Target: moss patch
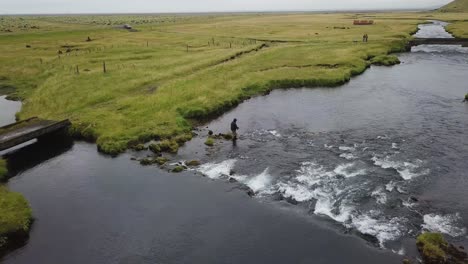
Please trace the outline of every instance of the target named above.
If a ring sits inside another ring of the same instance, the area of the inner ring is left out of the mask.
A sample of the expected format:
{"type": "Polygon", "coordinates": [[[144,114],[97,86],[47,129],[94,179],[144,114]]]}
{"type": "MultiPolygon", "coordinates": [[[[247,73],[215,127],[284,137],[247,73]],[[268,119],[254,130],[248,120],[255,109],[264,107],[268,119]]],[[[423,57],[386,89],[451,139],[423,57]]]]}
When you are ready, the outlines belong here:
{"type": "Polygon", "coordinates": [[[21,239],[27,238],[32,221],[32,211],[26,199],[21,194],[8,191],[6,187],[0,185],[0,254],[9,248],[14,244],[19,244],[21,239]]]}
{"type": "Polygon", "coordinates": [[[399,64],[401,63],[397,56],[391,55],[378,55],[380,56],[373,57],[370,62],[372,63],[370,64],[381,66],[390,66],[394,65],[399,64]]]}
{"type": "Polygon", "coordinates": [[[182,166],[177,166],[175,167],[170,171],[174,173],[179,173],[185,170],[186,169],[182,166]]]}
{"type": "Polygon", "coordinates": [[[160,151],[164,152],[177,153],[177,152],[179,148],[179,144],[174,140],[163,140],[158,144],[160,151]]]}
{"type": "Polygon", "coordinates": [[[439,264],[443,263],[450,264],[464,264],[468,263],[468,254],[455,246],[447,242],[444,238],[442,234],[438,233],[424,233],[417,237],[417,247],[420,253],[425,264],[439,264]]]}
{"type": "Polygon", "coordinates": [[[437,233],[424,233],[417,237],[417,246],[420,253],[423,259],[425,264],[445,263],[447,257],[445,251],[448,246],[447,242],[441,234],[437,233]]]}
{"type": "Polygon", "coordinates": [[[215,142],[214,139],[212,137],[208,137],[204,144],[211,147],[212,145],[213,147],[215,142]]]}

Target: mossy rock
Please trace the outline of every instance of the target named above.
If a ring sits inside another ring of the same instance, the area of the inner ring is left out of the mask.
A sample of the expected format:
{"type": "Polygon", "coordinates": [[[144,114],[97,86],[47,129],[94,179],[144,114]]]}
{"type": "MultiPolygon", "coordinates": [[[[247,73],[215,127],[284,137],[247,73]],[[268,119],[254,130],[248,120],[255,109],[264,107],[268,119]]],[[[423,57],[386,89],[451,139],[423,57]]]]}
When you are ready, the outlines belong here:
{"type": "Polygon", "coordinates": [[[151,165],[155,163],[155,159],[149,158],[145,158],[141,160],[140,159],[140,164],[146,166],[151,165]]]}
{"type": "Polygon", "coordinates": [[[192,137],[192,133],[188,133],[190,134],[186,134],[180,135],[174,138],[173,140],[178,143],[179,146],[181,146],[185,144],[187,142],[191,140],[193,136],[192,137]]]}
{"type": "Polygon", "coordinates": [[[193,160],[186,162],[187,167],[188,166],[193,167],[201,165],[201,162],[197,160],[193,160]]]}
{"type": "Polygon", "coordinates": [[[147,147],[146,147],[142,144],[138,144],[132,147],[132,149],[134,149],[136,151],[142,151],[147,149],[147,147]]]}
{"type": "Polygon", "coordinates": [[[170,160],[164,157],[158,157],[153,161],[156,163],[161,166],[165,164],[170,160]]]}
{"type": "Polygon", "coordinates": [[[441,233],[423,233],[417,237],[417,247],[420,253],[425,264],[431,264],[446,263],[447,256],[445,252],[448,248],[448,244],[441,233]]]}
{"type": "Polygon", "coordinates": [[[179,148],[179,144],[174,140],[164,140],[159,143],[159,147],[162,152],[164,152],[177,153],[179,148]]]}
{"type": "Polygon", "coordinates": [[[182,166],[177,166],[175,167],[170,171],[174,173],[179,173],[185,170],[186,169],[182,166]]]}
{"type": "Polygon", "coordinates": [[[160,148],[159,144],[153,144],[155,143],[149,145],[149,149],[153,152],[157,154],[161,152],[161,146],[160,148]]]}
{"type": "Polygon", "coordinates": [[[212,137],[208,137],[204,144],[211,147],[212,145],[213,147],[215,142],[214,139],[212,137]]]}

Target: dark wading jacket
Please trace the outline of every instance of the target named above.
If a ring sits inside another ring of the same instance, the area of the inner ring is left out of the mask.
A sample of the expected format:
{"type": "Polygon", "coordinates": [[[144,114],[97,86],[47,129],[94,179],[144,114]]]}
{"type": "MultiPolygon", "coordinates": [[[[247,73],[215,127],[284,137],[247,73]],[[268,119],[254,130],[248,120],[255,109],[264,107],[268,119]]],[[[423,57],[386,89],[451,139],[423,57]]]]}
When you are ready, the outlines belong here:
{"type": "Polygon", "coordinates": [[[239,128],[236,123],[236,122],[233,121],[231,124],[231,131],[235,131],[239,129],[239,128]]]}

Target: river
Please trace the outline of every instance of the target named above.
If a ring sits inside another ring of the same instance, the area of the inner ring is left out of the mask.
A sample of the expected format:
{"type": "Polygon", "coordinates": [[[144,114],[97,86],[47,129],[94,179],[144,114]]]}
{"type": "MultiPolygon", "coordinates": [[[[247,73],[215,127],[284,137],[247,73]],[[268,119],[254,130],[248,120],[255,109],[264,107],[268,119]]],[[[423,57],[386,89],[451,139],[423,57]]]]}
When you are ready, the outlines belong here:
{"type": "MultiPolygon", "coordinates": [[[[337,88],[291,89],[277,90],[266,96],[253,98],[198,130],[200,135],[183,147],[173,160],[200,159],[204,164],[197,169],[178,174],[172,174],[154,167],[143,167],[130,158],[146,154],[129,152],[114,158],[98,154],[95,145],[64,138],[55,142],[38,142],[6,154],[13,177],[8,184],[12,190],[23,193],[32,205],[35,220],[28,244],[5,257],[4,263],[311,263],[399,263],[404,255],[416,257],[415,236],[424,229],[444,233],[451,242],[467,247],[468,203],[466,199],[468,161],[468,105],[461,102],[468,89],[468,49],[456,46],[421,46],[398,56],[403,64],[392,67],[373,67],[347,84],[337,88]],[[207,131],[225,132],[234,117],[239,119],[240,138],[235,145],[228,141],[218,141],[212,149],[203,145],[207,131]],[[229,177],[250,187],[256,194],[252,200],[234,183],[229,183],[229,177]]],[[[443,22],[421,26],[417,36],[447,37],[443,22]]],[[[2,124],[12,122],[20,104],[12,105],[0,97],[2,124]]]]}

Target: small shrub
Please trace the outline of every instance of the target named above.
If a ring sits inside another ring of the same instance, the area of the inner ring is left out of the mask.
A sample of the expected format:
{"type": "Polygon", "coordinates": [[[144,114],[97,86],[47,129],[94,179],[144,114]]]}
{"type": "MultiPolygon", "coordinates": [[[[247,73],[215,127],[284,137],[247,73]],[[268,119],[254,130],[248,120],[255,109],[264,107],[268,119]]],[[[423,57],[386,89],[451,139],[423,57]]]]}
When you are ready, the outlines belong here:
{"type": "Polygon", "coordinates": [[[213,138],[212,137],[208,137],[204,144],[211,147],[212,146],[214,146],[214,142],[215,143],[213,138]]]}
{"type": "Polygon", "coordinates": [[[465,96],[465,101],[468,101],[468,92],[465,96]]]}

